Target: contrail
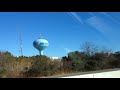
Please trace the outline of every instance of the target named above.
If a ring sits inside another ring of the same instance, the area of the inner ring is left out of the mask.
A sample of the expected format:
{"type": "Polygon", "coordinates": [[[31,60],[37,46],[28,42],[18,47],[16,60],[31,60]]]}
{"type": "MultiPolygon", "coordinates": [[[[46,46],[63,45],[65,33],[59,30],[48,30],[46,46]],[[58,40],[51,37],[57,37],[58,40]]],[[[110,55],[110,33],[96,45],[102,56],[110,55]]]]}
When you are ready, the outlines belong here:
{"type": "MultiPolygon", "coordinates": [[[[79,24],[85,24],[95,29],[96,29],[97,33],[98,31],[99,33],[102,37],[104,37],[105,40],[105,35],[104,35],[107,31],[108,33],[110,29],[111,31],[111,27],[112,26],[108,25],[108,23],[105,23],[103,18],[101,18],[96,15],[92,12],[89,12],[89,13],[91,16],[89,18],[85,19],[82,20],[80,16],[78,16],[78,14],[74,12],[68,12],[67,14],[72,17],[75,21],[79,22],[79,24]]],[[[106,41],[108,41],[107,39],[106,41]]]]}
{"type": "Polygon", "coordinates": [[[118,24],[120,24],[120,22],[115,19],[110,15],[108,13],[102,12],[100,12],[98,13],[102,14],[114,22],[118,24]]]}
{"type": "Polygon", "coordinates": [[[92,16],[96,16],[91,12],[88,13],[92,16]]]}
{"type": "Polygon", "coordinates": [[[71,17],[77,22],[81,24],[82,23],[78,22],[78,20],[69,12],[66,13],[71,17]]]}
{"type": "Polygon", "coordinates": [[[108,42],[109,40],[105,37],[108,32],[112,31],[112,27],[109,25],[107,24],[109,23],[104,22],[104,19],[97,16],[93,16],[85,20],[85,23],[93,28],[98,32],[96,33],[99,33],[104,39],[105,40],[108,42]]]}
{"type": "Polygon", "coordinates": [[[81,18],[77,13],[74,12],[70,12],[66,14],[70,15],[75,21],[76,21],[80,23],[80,24],[84,24],[82,19],[81,18]]]}
{"type": "Polygon", "coordinates": [[[96,17],[98,16],[94,16],[92,17],[87,19],[85,22],[89,25],[93,27],[97,30],[103,33],[109,32],[112,31],[112,27],[106,22],[104,22],[104,18],[96,17]]]}

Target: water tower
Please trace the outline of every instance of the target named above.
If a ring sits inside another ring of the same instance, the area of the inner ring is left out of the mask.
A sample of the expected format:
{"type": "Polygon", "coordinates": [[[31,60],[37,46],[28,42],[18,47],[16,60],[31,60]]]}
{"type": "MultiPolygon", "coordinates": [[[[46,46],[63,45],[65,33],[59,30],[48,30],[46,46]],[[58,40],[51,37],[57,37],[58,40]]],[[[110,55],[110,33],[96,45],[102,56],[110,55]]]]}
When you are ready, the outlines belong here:
{"type": "Polygon", "coordinates": [[[49,44],[47,40],[42,38],[42,36],[40,36],[40,38],[34,41],[33,44],[34,47],[39,50],[40,55],[43,55],[43,51],[47,46],[48,48],[49,44]]]}

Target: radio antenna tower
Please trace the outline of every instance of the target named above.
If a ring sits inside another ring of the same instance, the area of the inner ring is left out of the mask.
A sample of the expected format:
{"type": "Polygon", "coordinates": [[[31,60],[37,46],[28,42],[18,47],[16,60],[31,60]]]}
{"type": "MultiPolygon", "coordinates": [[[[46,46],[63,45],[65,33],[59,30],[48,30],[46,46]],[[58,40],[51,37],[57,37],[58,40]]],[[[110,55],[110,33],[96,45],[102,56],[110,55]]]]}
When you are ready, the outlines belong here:
{"type": "Polygon", "coordinates": [[[20,52],[21,56],[23,56],[22,47],[22,36],[20,31],[20,52]]]}

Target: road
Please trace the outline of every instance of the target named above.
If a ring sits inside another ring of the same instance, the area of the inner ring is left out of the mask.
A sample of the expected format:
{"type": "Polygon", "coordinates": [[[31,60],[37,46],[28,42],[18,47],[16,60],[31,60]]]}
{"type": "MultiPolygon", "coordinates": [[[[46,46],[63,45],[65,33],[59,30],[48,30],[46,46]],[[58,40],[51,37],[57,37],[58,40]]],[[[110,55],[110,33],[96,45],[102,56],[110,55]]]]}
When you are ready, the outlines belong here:
{"type": "Polygon", "coordinates": [[[105,72],[95,73],[88,74],[78,75],[67,76],[63,77],[65,76],[59,78],[120,78],[120,70],[115,70],[117,71],[109,71],[105,72]]]}

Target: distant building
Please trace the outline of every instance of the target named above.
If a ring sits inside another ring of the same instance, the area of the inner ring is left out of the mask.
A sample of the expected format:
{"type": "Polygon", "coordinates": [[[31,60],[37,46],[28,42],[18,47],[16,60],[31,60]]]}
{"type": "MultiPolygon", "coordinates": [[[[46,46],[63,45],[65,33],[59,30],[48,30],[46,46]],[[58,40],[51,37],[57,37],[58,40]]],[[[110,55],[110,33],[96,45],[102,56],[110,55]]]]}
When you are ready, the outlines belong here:
{"type": "Polygon", "coordinates": [[[59,57],[50,57],[50,59],[54,60],[58,59],[61,60],[61,58],[59,57]]]}

